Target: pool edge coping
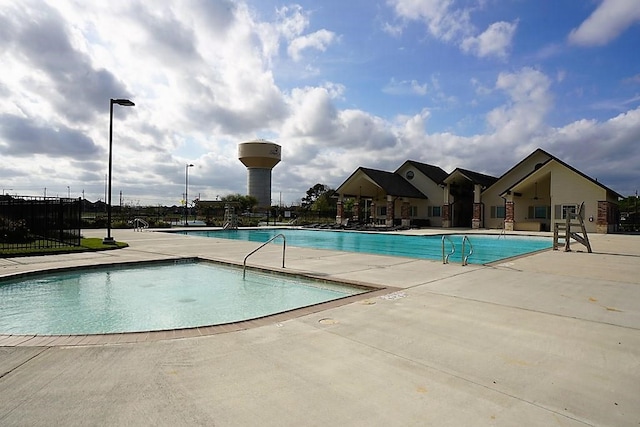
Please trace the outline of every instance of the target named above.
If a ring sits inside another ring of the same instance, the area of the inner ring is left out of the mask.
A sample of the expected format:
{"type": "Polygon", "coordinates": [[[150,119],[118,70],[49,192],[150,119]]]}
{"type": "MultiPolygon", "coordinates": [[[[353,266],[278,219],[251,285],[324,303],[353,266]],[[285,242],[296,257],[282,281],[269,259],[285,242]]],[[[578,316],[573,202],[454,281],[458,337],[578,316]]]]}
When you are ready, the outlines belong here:
{"type": "MultiPolygon", "coordinates": [[[[402,289],[389,286],[382,286],[355,281],[330,279],[317,275],[296,270],[291,271],[284,268],[245,267],[250,270],[293,277],[299,277],[316,281],[334,283],[368,290],[367,291],[324,302],[250,319],[216,325],[151,331],[122,332],[118,333],[61,335],[27,334],[0,334],[0,348],[5,347],[75,347],[138,343],[209,336],[225,333],[235,332],[278,323],[346,305],[354,302],[395,292],[402,289]]],[[[72,266],[39,270],[3,275],[0,279],[13,279],[52,272],[71,271],[81,269],[96,269],[112,266],[129,266],[178,262],[206,262],[239,268],[244,266],[236,263],[205,257],[171,257],[163,260],[131,261],[83,266],[72,266]]]]}

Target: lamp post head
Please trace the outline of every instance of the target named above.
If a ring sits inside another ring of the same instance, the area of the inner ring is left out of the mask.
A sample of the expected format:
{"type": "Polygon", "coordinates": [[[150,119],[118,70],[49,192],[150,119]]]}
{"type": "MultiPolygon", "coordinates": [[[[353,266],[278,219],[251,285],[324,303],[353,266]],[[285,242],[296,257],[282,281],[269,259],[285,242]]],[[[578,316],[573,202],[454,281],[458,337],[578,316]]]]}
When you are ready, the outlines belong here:
{"type": "Polygon", "coordinates": [[[193,164],[187,164],[187,167],[192,167],[195,165],[193,164]]]}
{"type": "Polygon", "coordinates": [[[135,106],[135,104],[131,101],[127,99],[111,99],[111,103],[113,104],[117,104],[123,106],[135,106]]]}

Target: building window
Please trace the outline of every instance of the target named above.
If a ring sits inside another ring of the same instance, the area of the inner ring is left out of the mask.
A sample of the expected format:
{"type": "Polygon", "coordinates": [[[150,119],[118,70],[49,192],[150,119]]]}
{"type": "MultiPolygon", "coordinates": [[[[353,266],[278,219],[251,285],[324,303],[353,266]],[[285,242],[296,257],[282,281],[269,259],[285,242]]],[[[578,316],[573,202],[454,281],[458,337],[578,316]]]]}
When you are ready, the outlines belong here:
{"type": "Polygon", "coordinates": [[[548,212],[550,209],[550,207],[544,206],[535,206],[534,209],[534,219],[547,219],[548,217],[548,212]]]}
{"type": "Polygon", "coordinates": [[[546,219],[550,218],[550,214],[551,208],[550,206],[529,206],[528,211],[528,218],[531,219],[546,219]]]}
{"type": "Polygon", "coordinates": [[[386,206],[382,206],[378,208],[378,216],[386,216],[387,210],[386,206]]]}
{"type": "Polygon", "coordinates": [[[441,215],[441,207],[439,206],[428,206],[428,212],[427,216],[432,217],[440,217],[441,215]]]}
{"type": "Polygon", "coordinates": [[[411,206],[410,209],[410,216],[413,217],[417,217],[418,215],[418,207],[416,206],[411,206]]]}
{"type": "Polygon", "coordinates": [[[491,206],[490,210],[490,214],[491,218],[506,218],[506,210],[504,205],[500,206],[491,206]]]}
{"type": "Polygon", "coordinates": [[[561,210],[562,208],[562,214],[561,219],[566,219],[568,215],[568,213],[572,213],[573,214],[577,213],[577,207],[574,203],[569,205],[562,205],[561,210]]]}

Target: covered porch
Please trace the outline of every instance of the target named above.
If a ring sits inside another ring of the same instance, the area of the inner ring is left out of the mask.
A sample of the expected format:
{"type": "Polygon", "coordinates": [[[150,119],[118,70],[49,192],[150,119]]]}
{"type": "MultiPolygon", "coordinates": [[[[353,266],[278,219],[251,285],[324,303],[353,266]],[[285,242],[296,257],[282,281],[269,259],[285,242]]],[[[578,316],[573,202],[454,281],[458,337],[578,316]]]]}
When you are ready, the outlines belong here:
{"type": "Polygon", "coordinates": [[[532,173],[513,186],[508,191],[503,194],[505,201],[505,229],[508,231],[548,231],[552,230],[553,217],[551,197],[551,171],[541,171],[532,173]]]}
{"type": "Polygon", "coordinates": [[[444,180],[443,227],[464,227],[477,229],[484,227],[484,206],[481,199],[482,191],[497,181],[497,178],[487,175],[465,169],[457,168],[444,180]]]}
{"type": "Polygon", "coordinates": [[[338,195],[336,220],[336,224],[345,225],[355,223],[377,226],[398,226],[410,227],[412,218],[412,207],[421,204],[426,204],[427,197],[397,174],[388,172],[364,168],[358,168],[336,191],[338,195]]]}

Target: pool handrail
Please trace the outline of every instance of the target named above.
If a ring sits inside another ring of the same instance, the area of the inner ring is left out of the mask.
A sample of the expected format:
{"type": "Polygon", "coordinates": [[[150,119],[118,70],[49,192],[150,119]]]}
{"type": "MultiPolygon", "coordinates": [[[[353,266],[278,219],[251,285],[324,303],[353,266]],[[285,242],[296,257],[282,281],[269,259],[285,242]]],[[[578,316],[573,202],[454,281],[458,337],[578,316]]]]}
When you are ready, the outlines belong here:
{"type": "Polygon", "coordinates": [[[149,227],[149,223],[143,219],[141,218],[136,217],[132,222],[133,222],[133,227],[134,231],[141,231],[149,227]]]}
{"type": "Polygon", "coordinates": [[[443,264],[448,264],[449,257],[455,253],[455,246],[453,242],[449,236],[445,234],[445,235],[442,236],[442,256],[443,264]],[[445,239],[448,240],[451,245],[451,252],[445,255],[445,239]]]}
{"type": "Polygon", "coordinates": [[[245,256],[243,263],[243,279],[245,278],[246,268],[246,262],[249,257],[250,256],[271,242],[277,238],[282,236],[283,242],[283,249],[282,264],[282,268],[285,268],[285,259],[286,243],[286,239],[285,234],[279,233],[268,240],[255,249],[245,256]]]}
{"type": "Polygon", "coordinates": [[[463,259],[462,262],[462,266],[466,266],[468,263],[468,259],[473,253],[473,246],[470,240],[467,235],[464,235],[462,242],[462,255],[463,259]],[[465,256],[465,242],[469,244],[470,249],[469,253],[465,256]]]}

